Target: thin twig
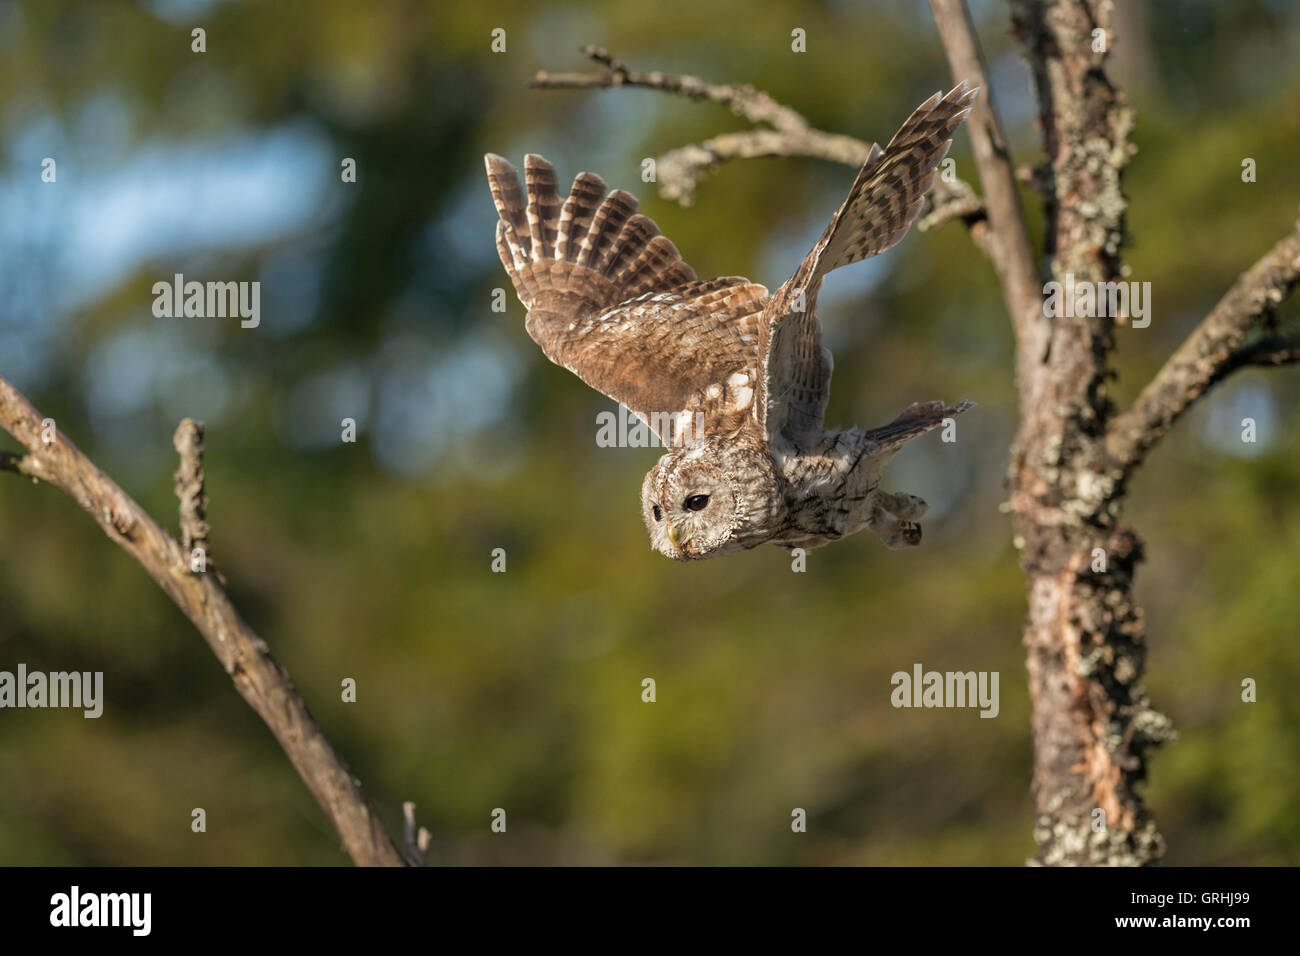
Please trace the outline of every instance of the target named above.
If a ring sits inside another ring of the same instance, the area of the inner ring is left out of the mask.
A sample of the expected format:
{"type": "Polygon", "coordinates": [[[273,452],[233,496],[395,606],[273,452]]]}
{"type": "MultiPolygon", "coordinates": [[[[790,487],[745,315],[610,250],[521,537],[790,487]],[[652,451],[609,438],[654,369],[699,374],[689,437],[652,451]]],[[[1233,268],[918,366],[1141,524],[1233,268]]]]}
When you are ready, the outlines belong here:
{"type": "Polygon", "coordinates": [[[1224,370],[1224,375],[1237,369],[1249,367],[1277,367],[1300,362],[1300,333],[1286,336],[1278,335],[1269,335],[1239,348],[1231,357],[1224,370]]]}
{"type": "Polygon", "coordinates": [[[288,674],[237,611],[212,574],[191,574],[188,556],[183,547],[60,432],[48,443],[41,438],[43,416],[9,383],[0,378],[0,425],[29,450],[27,456],[3,455],[9,469],[48,482],[72,497],[101,527],[107,536],[135,559],[196,626],[243,697],[267,725],[335,827],[347,852],[357,865],[403,865],[403,860],[362,788],[315,722],[288,674]]]}
{"type": "Polygon", "coordinates": [[[792,132],[759,129],[730,133],[724,133],[698,144],[689,144],[666,152],[656,160],[656,176],[661,195],[684,206],[691,205],[698,182],[721,163],[729,160],[765,157],[804,157],[826,160],[858,168],[867,160],[873,144],[850,137],[810,129],[792,132]]]}
{"type": "Polygon", "coordinates": [[[921,231],[935,230],[953,219],[960,219],[967,227],[971,238],[984,253],[991,256],[989,247],[987,210],[983,202],[966,182],[959,180],[952,182],[937,178],[925,201],[922,211],[916,222],[916,227],[921,231]]]}
{"type": "Polygon", "coordinates": [[[207,561],[209,527],[206,519],[207,499],[203,466],[204,442],[204,425],[186,417],[180,422],[173,436],[173,444],[180,457],[179,467],[175,474],[175,491],[180,503],[180,520],[181,542],[185,551],[192,554],[195,549],[202,551],[207,561]]]}
{"type": "Polygon", "coordinates": [[[404,801],[403,806],[404,834],[407,862],[413,866],[421,867],[426,865],[426,856],[431,840],[431,834],[427,829],[421,826],[417,828],[415,814],[415,804],[411,801],[404,801]]]}
{"type": "Polygon", "coordinates": [[[765,93],[745,84],[711,84],[692,76],[665,73],[658,71],[647,73],[633,72],[600,46],[588,45],[581,48],[583,54],[605,67],[602,71],[586,73],[554,73],[539,71],[528,86],[540,89],[588,89],[624,86],[641,87],[677,94],[696,100],[706,100],[725,106],[735,114],[755,124],[766,124],[777,130],[797,132],[808,128],[807,120],[795,110],[778,102],[765,93]]]}

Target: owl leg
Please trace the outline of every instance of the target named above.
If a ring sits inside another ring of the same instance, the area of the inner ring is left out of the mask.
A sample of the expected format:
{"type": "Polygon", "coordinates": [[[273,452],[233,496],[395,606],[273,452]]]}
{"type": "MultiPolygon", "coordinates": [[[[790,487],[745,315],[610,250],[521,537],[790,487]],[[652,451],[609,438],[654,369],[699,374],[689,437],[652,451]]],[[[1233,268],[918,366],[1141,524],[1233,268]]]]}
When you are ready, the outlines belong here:
{"type": "Polygon", "coordinates": [[[923,517],[927,510],[928,506],[924,500],[918,496],[902,493],[891,493],[880,491],[877,494],[877,502],[888,512],[896,517],[905,521],[917,521],[923,517]]]}
{"type": "Polygon", "coordinates": [[[900,519],[886,511],[881,503],[874,508],[867,523],[887,548],[896,549],[914,547],[920,544],[922,533],[920,525],[912,521],[900,519]]]}

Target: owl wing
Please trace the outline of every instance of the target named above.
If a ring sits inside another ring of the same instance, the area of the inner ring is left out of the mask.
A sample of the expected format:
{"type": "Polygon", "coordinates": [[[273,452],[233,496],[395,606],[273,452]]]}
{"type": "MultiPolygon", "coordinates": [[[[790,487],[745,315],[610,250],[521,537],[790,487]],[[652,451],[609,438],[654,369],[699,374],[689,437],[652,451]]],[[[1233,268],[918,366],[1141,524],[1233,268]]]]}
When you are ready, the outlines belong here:
{"type": "Polygon", "coordinates": [[[637,212],[637,199],[623,190],[608,191],[599,176],[583,172],[575,179],[567,199],[561,201],[552,164],[532,153],[525,157],[523,191],[513,165],[491,153],[484,158],[491,190],[500,217],[496,231],[499,255],[527,312],[526,330],[548,358],[639,416],[670,448],[706,434],[734,429],[751,417],[758,376],[758,321],[768,297],[766,289],[739,276],[700,281],[651,219],[637,212]]]}
{"type": "Polygon", "coordinates": [[[842,205],[832,218],[820,239],[788,281],[771,297],[759,323],[761,364],[760,394],[753,411],[771,442],[781,433],[795,441],[821,433],[832,370],[831,353],[821,346],[821,330],[815,314],[815,298],[827,272],[874,255],[895,245],[905,235],[933,181],[936,168],[948,150],[956,127],[969,113],[976,92],[963,83],[945,94],[937,93],[916,109],[884,149],[874,144],[842,205]]]}

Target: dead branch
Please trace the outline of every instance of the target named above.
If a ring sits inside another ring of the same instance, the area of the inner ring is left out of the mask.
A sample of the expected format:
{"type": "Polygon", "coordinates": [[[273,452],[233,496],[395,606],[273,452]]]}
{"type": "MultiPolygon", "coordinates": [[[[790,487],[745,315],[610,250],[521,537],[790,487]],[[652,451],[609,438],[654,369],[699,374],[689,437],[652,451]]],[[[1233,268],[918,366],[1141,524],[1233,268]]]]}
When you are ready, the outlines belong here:
{"type": "Polygon", "coordinates": [[[1133,406],[1110,423],[1106,442],[1115,471],[1123,478],[1131,474],[1158,441],[1198,398],[1233,371],[1251,365],[1277,366],[1296,361],[1297,342],[1272,336],[1243,347],[1248,332],[1265,320],[1300,282],[1300,222],[1291,233],[1278,242],[1239,278],[1142,391],[1133,406]]]}
{"type": "MultiPolygon", "coordinates": [[[[107,536],[135,559],[198,629],[245,700],[268,726],[338,832],[345,849],[357,865],[402,866],[404,861],[363,791],[308,710],[286,671],[242,618],[211,573],[192,573],[188,552],[61,433],[43,425],[44,417],[6,381],[0,378],[0,425],[27,449],[27,454],[0,453],[0,468],[47,482],[72,497],[101,527],[107,536]]],[[[184,445],[182,471],[198,481],[199,493],[190,503],[188,536],[207,529],[194,505],[201,497],[202,484],[194,430],[178,429],[178,447],[184,445]]],[[[190,480],[183,489],[188,494],[194,484],[190,480]]]]}
{"type": "Polygon", "coordinates": [[[922,212],[916,221],[917,228],[922,231],[934,229],[955,218],[962,219],[969,226],[987,222],[987,212],[983,203],[966,182],[951,184],[937,178],[926,199],[922,212]]]}
{"type": "Polygon", "coordinates": [[[207,499],[202,459],[203,459],[204,425],[186,417],[178,426],[173,437],[173,444],[180,457],[180,464],[175,476],[175,491],[180,503],[180,518],[181,544],[188,554],[197,549],[207,555],[209,526],[206,520],[207,499]]]}
{"type": "Polygon", "coordinates": [[[690,144],[668,151],[656,160],[657,179],[661,195],[688,207],[693,202],[695,187],[705,174],[727,160],[775,156],[817,158],[859,168],[868,156],[873,145],[850,137],[827,133],[813,129],[792,132],[768,130],[754,130],[721,134],[699,144],[690,144]]]}
{"type": "Polygon", "coordinates": [[[1044,353],[1047,333],[1042,308],[1041,284],[1031,249],[1016,186],[1016,172],[1006,144],[972,22],[964,0],[931,0],[931,7],[955,80],[965,80],[981,89],[968,122],[976,165],[984,192],[988,229],[985,247],[1001,282],[1021,357],[1020,379],[1032,374],[1032,364],[1044,353]]]}
{"type": "Polygon", "coordinates": [[[431,842],[431,833],[425,828],[417,825],[415,815],[415,804],[411,801],[405,801],[403,805],[404,839],[408,865],[420,867],[425,865],[427,852],[431,842]]]}
{"type": "MultiPolygon", "coordinates": [[[[747,84],[713,84],[693,76],[655,72],[643,73],[632,71],[602,48],[590,45],[582,47],[583,54],[605,67],[600,71],[555,73],[540,70],[528,86],[538,89],[601,89],[625,86],[644,88],[721,104],[750,123],[772,127],[722,134],[700,143],[687,145],[665,152],[656,161],[656,178],[663,197],[690,206],[698,184],[704,176],[728,160],[763,157],[814,158],[859,168],[866,159],[874,143],[813,128],[799,112],[747,84]]],[[[926,220],[919,228],[932,228],[957,217],[968,225],[978,245],[983,249],[983,205],[968,184],[959,181],[955,183],[936,183],[930,206],[935,213],[946,198],[960,203],[926,220]]]]}
{"type": "Polygon", "coordinates": [[[1222,377],[1235,370],[1248,367],[1276,367],[1300,362],[1300,335],[1293,334],[1288,336],[1276,335],[1266,336],[1235,351],[1226,365],[1222,377]]]}
{"type": "Polygon", "coordinates": [[[724,106],[751,123],[769,125],[774,129],[789,132],[799,132],[809,128],[807,120],[795,110],[776,101],[767,94],[745,84],[710,84],[692,76],[659,72],[641,73],[632,71],[601,47],[588,44],[580,49],[583,54],[606,68],[600,71],[585,73],[554,73],[539,71],[528,86],[540,89],[588,89],[624,86],[641,87],[681,95],[697,101],[707,100],[724,106]]]}

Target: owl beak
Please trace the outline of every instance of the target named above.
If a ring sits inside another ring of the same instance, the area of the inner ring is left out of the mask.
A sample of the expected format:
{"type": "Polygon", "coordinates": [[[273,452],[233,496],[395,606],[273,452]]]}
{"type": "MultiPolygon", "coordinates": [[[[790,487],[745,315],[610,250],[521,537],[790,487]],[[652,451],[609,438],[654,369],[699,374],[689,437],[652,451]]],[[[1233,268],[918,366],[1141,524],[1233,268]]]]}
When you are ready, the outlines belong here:
{"type": "Polygon", "coordinates": [[[684,537],[678,528],[673,527],[670,525],[668,529],[668,537],[674,553],[672,556],[677,560],[686,560],[690,557],[683,545],[689,541],[689,535],[684,537]]]}

